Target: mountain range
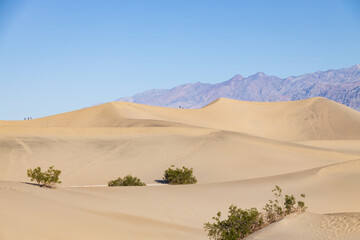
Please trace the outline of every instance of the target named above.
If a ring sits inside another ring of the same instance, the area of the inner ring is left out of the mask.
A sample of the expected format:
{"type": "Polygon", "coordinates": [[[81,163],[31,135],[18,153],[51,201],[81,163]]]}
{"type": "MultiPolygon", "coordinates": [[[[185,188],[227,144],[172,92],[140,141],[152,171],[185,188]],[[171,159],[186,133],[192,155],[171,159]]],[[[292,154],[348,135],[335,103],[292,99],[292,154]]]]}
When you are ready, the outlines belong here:
{"type": "Polygon", "coordinates": [[[281,78],[274,76],[269,76],[264,73],[260,72],[246,78],[240,75],[236,75],[226,81],[215,84],[203,83],[199,82],[192,84],[186,84],[175,87],[171,89],[155,89],[136,94],[134,96],[117,99],[117,101],[121,101],[146,104],[156,106],[177,108],[180,106],[184,108],[200,108],[219,98],[229,98],[237,100],[263,102],[285,101],[306,99],[312,97],[323,97],[338,102],[354,109],[360,111],[360,63],[351,67],[325,71],[319,71],[299,76],[292,76],[285,78],[281,78]]]}

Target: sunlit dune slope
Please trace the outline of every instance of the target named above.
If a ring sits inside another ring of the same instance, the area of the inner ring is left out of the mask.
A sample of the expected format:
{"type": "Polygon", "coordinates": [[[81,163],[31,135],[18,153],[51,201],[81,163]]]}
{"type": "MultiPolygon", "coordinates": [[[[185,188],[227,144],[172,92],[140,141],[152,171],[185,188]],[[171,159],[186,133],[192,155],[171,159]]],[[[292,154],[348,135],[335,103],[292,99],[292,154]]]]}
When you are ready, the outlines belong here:
{"type": "Polygon", "coordinates": [[[338,103],[322,98],[317,97],[304,100],[285,102],[245,102],[226,99],[220,99],[204,108],[203,111],[215,118],[219,118],[218,122],[222,122],[227,128],[232,130],[274,139],[285,140],[310,140],[329,139],[333,140],[346,139],[360,139],[360,113],[352,109],[338,103]]]}
{"type": "Polygon", "coordinates": [[[0,122],[0,126],[65,127],[150,127],[194,126],[240,132],[263,137],[288,141],[313,140],[333,140],[360,139],[360,113],[343,105],[323,98],[313,98],[305,100],[286,102],[246,102],[221,98],[201,109],[181,109],[157,107],[125,102],[114,102],[70,112],[33,120],[10,122],[4,121],[0,122]]]}
{"type": "Polygon", "coordinates": [[[0,126],[37,127],[80,127],[85,128],[102,127],[106,127],[110,128],[115,127],[163,127],[178,126],[182,123],[170,122],[166,121],[166,119],[159,119],[156,114],[152,114],[151,110],[153,107],[145,105],[136,104],[121,102],[113,102],[73,111],[55,115],[38,119],[19,121],[0,121],[0,126]]]}

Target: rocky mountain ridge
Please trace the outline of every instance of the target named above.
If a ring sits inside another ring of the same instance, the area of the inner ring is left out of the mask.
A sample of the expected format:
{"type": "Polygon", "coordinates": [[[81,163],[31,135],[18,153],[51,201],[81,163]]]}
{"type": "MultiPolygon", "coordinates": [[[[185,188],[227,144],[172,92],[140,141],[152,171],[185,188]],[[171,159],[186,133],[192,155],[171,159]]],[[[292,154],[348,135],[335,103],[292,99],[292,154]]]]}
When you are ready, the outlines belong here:
{"type": "Polygon", "coordinates": [[[240,75],[236,75],[229,80],[215,84],[203,83],[199,82],[192,84],[186,84],[175,87],[171,89],[155,89],[136,94],[134,96],[121,98],[116,100],[158,106],[169,107],[200,108],[221,97],[247,101],[254,101],[263,102],[299,100],[314,97],[323,97],[343,104],[359,111],[360,111],[360,64],[352,66],[353,67],[324,71],[319,71],[295,77],[291,76],[283,79],[275,76],[269,76],[264,73],[260,72],[246,78],[240,75]]]}

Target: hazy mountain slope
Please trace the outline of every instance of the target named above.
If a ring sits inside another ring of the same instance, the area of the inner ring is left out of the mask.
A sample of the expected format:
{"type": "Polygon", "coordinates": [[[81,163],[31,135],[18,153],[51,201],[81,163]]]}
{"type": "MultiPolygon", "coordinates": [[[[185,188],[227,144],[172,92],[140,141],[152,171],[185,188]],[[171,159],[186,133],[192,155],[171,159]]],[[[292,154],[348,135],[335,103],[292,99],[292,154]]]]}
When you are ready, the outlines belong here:
{"type": "Polygon", "coordinates": [[[268,76],[263,73],[258,73],[247,78],[237,75],[227,81],[216,84],[206,84],[200,83],[180,85],[172,89],[162,90],[152,90],[137,94],[131,97],[121,98],[117,100],[121,101],[125,101],[157,106],[171,107],[200,108],[221,97],[247,101],[280,101],[297,100],[320,96],[338,102],[360,111],[360,65],[358,64],[349,68],[345,68],[336,70],[320,71],[296,77],[290,77],[283,79],[273,76],[268,76]]]}

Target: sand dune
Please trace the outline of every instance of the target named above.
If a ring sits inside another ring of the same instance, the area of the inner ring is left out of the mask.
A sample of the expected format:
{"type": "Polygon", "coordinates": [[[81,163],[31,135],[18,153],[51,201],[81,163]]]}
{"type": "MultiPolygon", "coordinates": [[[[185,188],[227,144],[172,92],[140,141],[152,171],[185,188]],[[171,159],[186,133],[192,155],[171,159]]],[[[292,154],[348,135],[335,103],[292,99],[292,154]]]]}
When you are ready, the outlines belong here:
{"type": "Polygon", "coordinates": [[[131,103],[115,102],[43,118],[25,121],[0,121],[0,239],[120,239],[208,239],[202,225],[219,211],[225,212],[232,203],[244,208],[256,207],[261,209],[272,196],[273,185],[280,185],[286,193],[298,195],[303,192],[307,194],[306,202],[310,212],[304,215],[291,216],[258,232],[248,239],[359,239],[360,190],[360,113],[337,103],[321,98],[315,98],[300,101],[272,103],[257,103],[220,99],[201,109],[171,109],[131,103]],[[115,188],[101,187],[77,187],[73,186],[106,185],[107,181],[130,173],[137,176],[150,185],[161,179],[164,171],[172,164],[192,167],[200,184],[183,186],[156,186],[115,188]],[[26,169],[38,166],[45,168],[52,165],[62,170],[61,183],[55,191],[21,183],[27,181],[26,169]]]}
{"type": "Polygon", "coordinates": [[[43,118],[30,121],[0,122],[0,126],[63,127],[119,127],[146,126],[168,127],[182,125],[189,125],[244,133],[274,139],[290,141],[311,140],[336,140],[359,139],[360,133],[360,113],[348,107],[324,98],[318,98],[289,102],[268,102],[264,103],[254,102],[246,102],[221,98],[201,109],[178,109],[158,107],[132,103],[120,102],[114,102],[43,118]]]}

